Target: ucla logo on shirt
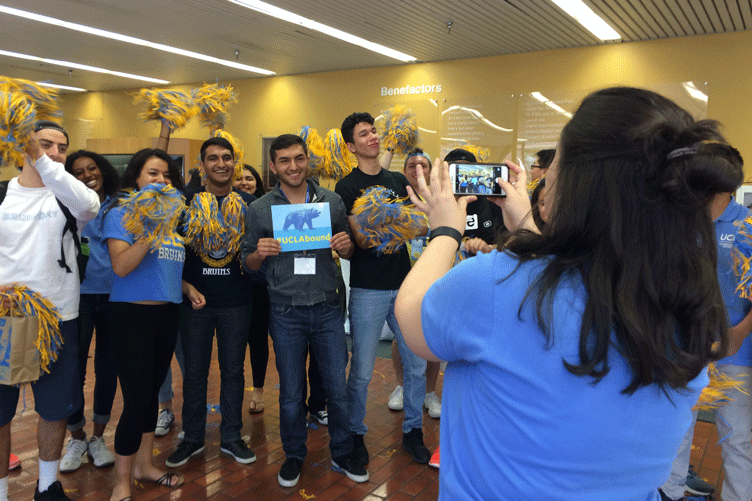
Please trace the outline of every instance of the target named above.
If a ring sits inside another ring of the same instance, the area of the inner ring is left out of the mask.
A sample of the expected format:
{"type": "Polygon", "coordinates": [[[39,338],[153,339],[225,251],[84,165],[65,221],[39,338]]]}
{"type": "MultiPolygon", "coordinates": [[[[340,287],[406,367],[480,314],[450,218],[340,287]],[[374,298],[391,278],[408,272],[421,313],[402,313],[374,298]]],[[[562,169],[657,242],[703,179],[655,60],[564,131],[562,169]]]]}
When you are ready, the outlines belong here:
{"type": "Polygon", "coordinates": [[[725,233],[719,235],[718,241],[718,245],[725,248],[731,248],[735,237],[735,233],[725,233]]]}

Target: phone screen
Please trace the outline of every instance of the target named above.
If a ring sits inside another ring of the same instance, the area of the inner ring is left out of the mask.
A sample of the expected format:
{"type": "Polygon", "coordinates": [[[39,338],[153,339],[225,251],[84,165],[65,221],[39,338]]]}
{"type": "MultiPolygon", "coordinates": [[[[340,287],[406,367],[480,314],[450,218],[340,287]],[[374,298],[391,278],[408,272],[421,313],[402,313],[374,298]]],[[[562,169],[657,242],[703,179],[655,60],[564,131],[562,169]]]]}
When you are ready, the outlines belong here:
{"type": "Polygon", "coordinates": [[[508,181],[509,177],[509,169],[506,164],[490,163],[453,163],[449,165],[452,184],[454,193],[460,195],[493,196],[506,196],[506,194],[496,182],[497,177],[508,181]]]}

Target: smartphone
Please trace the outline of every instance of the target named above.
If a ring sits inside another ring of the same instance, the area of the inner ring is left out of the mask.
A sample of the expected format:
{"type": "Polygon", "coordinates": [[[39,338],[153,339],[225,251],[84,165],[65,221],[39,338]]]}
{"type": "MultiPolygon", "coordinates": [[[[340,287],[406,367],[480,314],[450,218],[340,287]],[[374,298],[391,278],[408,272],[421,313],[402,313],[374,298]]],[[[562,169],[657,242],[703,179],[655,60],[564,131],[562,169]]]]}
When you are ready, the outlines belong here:
{"type": "Polygon", "coordinates": [[[502,163],[453,163],[449,165],[450,177],[452,184],[454,193],[458,195],[497,196],[505,197],[506,193],[501,188],[496,181],[497,177],[509,181],[509,169],[507,165],[502,163]]]}

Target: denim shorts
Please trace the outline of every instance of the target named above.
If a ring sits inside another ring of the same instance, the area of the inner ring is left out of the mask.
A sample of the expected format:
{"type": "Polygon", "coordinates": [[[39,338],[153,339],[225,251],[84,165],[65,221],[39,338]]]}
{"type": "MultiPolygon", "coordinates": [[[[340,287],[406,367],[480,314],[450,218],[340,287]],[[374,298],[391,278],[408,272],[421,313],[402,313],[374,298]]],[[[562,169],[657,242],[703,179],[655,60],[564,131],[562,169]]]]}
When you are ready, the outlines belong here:
{"type": "MultiPolygon", "coordinates": [[[[37,382],[31,382],[29,386],[34,393],[35,409],[41,418],[47,421],[53,422],[66,419],[82,405],[78,372],[78,347],[77,343],[78,333],[78,323],[77,319],[61,322],[60,327],[63,343],[56,361],[51,364],[49,373],[43,373],[37,382]]],[[[0,385],[0,427],[10,422],[16,413],[20,391],[18,386],[0,385]]]]}

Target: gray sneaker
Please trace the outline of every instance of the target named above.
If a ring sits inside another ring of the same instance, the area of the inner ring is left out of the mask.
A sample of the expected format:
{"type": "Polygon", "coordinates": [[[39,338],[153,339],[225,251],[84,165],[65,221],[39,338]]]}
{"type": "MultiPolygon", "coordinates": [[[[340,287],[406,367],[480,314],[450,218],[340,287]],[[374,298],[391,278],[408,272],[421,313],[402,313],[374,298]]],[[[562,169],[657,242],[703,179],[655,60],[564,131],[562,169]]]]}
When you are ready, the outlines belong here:
{"type": "Polygon", "coordinates": [[[100,468],[113,465],[115,461],[113,454],[107,449],[103,437],[96,437],[92,436],[88,442],[88,456],[96,467],[100,468]]]}
{"type": "Polygon", "coordinates": [[[65,453],[60,462],[59,471],[62,473],[70,473],[76,471],[81,465],[83,456],[87,453],[88,447],[86,439],[78,440],[71,437],[69,440],[65,453]]]}
{"type": "Polygon", "coordinates": [[[686,491],[698,496],[708,496],[714,493],[714,487],[699,476],[694,470],[692,464],[689,467],[685,485],[686,491]]]}
{"type": "Polygon", "coordinates": [[[155,436],[159,437],[164,436],[169,433],[171,427],[175,420],[175,417],[173,412],[164,408],[159,414],[155,430],[155,436]]]}

